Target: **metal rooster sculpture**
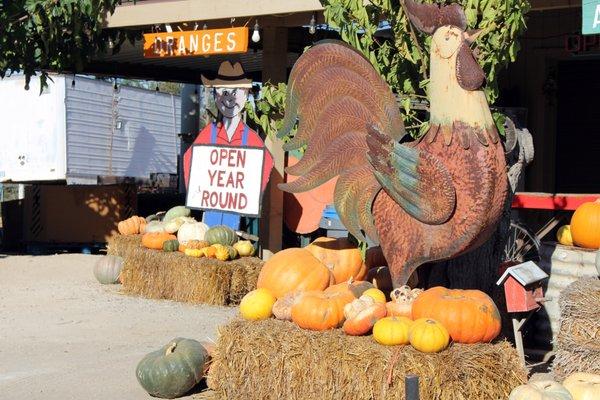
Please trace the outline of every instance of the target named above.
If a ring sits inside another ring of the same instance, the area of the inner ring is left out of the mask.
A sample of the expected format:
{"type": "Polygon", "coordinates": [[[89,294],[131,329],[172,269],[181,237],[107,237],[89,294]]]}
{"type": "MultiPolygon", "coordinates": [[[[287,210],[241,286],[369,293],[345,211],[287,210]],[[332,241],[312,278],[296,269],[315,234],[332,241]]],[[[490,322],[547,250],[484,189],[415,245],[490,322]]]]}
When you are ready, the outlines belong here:
{"type": "Polygon", "coordinates": [[[302,192],[314,188],[338,176],[334,194],[335,206],[342,222],[353,235],[364,240],[364,233],[380,244],[388,263],[395,286],[404,285],[417,267],[427,262],[452,258],[475,248],[489,238],[500,218],[507,191],[505,155],[483,91],[484,74],[469,48],[474,36],[468,32],[464,11],[458,4],[441,7],[405,0],[405,6],[411,22],[421,31],[432,35],[429,94],[430,106],[430,130],[420,141],[400,143],[406,134],[395,98],[390,89],[366,59],[353,49],[340,42],[325,42],[316,45],[299,58],[290,75],[284,125],[280,135],[287,134],[298,117],[300,125],[294,138],[283,146],[286,151],[307,145],[305,154],[300,162],[285,171],[301,177],[279,187],[286,192],[302,192]]]}

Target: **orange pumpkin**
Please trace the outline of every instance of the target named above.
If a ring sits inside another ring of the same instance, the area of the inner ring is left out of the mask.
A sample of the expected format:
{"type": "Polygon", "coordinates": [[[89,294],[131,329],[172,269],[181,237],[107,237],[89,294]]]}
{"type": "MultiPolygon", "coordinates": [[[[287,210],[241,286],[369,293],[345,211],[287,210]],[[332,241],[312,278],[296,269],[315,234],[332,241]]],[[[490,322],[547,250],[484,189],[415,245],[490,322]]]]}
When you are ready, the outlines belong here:
{"type": "Polygon", "coordinates": [[[165,232],[154,232],[152,233],[147,233],[142,236],[142,246],[151,249],[162,250],[164,242],[170,240],[175,240],[177,239],[175,235],[169,234],[165,232]]]}
{"type": "Polygon", "coordinates": [[[359,298],[367,290],[373,288],[373,286],[371,283],[364,281],[360,281],[354,282],[352,278],[345,282],[333,285],[329,287],[325,290],[326,293],[339,292],[348,292],[352,294],[355,298],[359,298]]]}
{"type": "Polygon", "coordinates": [[[358,281],[363,280],[367,274],[367,269],[364,263],[360,252],[356,245],[352,243],[346,238],[336,238],[320,237],[305,248],[310,251],[312,255],[318,259],[326,266],[330,268],[335,279],[335,283],[342,283],[347,281],[351,278],[358,281]]]}
{"type": "Polygon", "coordinates": [[[257,283],[257,288],[265,288],[270,290],[274,295],[278,299],[291,292],[297,291],[324,290],[332,283],[333,277],[327,267],[326,267],[307,250],[300,248],[290,248],[281,251],[272,256],[264,265],[260,272],[257,283]]]}
{"type": "Polygon", "coordinates": [[[144,218],[137,216],[133,216],[125,220],[118,222],[117,226],[119,233],[123,235],[132,235],[137,234],[144,233],[145,228],[146,224],[146,220],[144,218]]]}
{"type": "Polygon", "coordinates": [[[408,286],[404,286],[393,290],[390,294],[391,300],[387,304],[386,302],[387,316],[393,316],[406,317],[412,320],[412,308],[414,300],[424,291],[421,289],[412,289],[408,286]]]}
{"type": "Polygon", "coordinates": [[[291,309],[294,304],[299,300],[302,295],[302,292],[291,292],[282,297],[276,301],[272,308],[272,312],[276,319],[290,321],[292,320],[291,313],[291,309]]]}
{"type": "Polygon", "coordinates": [[[340,326],[344,320],[344,306],[355,299],[353,295],[347,292],[340,292],[326,293],[322,291],[308,291],[303,293],[297,301],[291,306],[291,315],[292,321],[302,328],[318,331],[332,329],[340,326]]]}
{"type": "Polygon", "coordinates": [[[600,198],[594,202],[588,202],[581,205],[577,208],[571,219],[570,228],[574,244],[581,247],[593,249],[600,249],[600,198]]]}
{"type": "Polygon", "coordinates": [[[385,317],[387,313],[385,303],[375,301],[371,296],[364,295],[359,298],[346,305],[344,309],[344,315],[346,319],[343,326],[344,332],[349,335],[362,335],[368,333],[373,327],[378,320],[385,317]]]}
{"type": "Polygon", "coordinates": [[[500,333],[501,325],[500,314],[493,300],[484,292],[477,290],[453,290],[442,287],[435,287],[425,291],[418,296],[412,306],[412,313],[413,319],[428,318],[440,322],[448,331],[453,341],[460,343],[467,343],[490,342],[500,333]]]}

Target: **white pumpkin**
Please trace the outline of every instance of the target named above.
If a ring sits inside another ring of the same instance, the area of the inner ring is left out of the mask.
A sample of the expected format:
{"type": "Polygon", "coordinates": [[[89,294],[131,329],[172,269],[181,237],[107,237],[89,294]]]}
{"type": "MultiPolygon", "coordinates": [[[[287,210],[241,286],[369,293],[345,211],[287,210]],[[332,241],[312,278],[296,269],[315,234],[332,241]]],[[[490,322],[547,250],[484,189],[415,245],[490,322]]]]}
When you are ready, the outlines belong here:
{"type": "Polygon", "coordinates": [[[119,278],[123,265],[123,259],[120,257],[111,255],[107,255],[98,259],[93,268],[93,273],[97,280],[102,284],[114,284],[119,282],[119,278]]]}
{"type": "Polygon", "coordinates": [[[573,400],[600,400],[600,375],[591,373],[573,373],[566,378],[563,383],[563,386],[571,393],[573,400]]]}
{"type": "Polygon", "coordinates": [[[574,400],[568,390],[559,383],[551,380],[532,381],[527,384],[519,386],[512,390],[509,397],[509,400],[574,400]]]}
{"type": "Polygon", "coordinates": [[[177,236],[180,243],[185,243],[191,240],[204,240],[205,235],[209,228],[205,223],[201,222],[195,222],[191,223],[187,222],[179,227],[177,236]]]}
{"type": "Polygon", "coordinates": [[[178,231],[183,224],[188,223],[194,223],[196,222],[193,218],[189,217],[177,217],[165,223],[164,224],[164,230],[168,233],[174,233],[178,231]]]}

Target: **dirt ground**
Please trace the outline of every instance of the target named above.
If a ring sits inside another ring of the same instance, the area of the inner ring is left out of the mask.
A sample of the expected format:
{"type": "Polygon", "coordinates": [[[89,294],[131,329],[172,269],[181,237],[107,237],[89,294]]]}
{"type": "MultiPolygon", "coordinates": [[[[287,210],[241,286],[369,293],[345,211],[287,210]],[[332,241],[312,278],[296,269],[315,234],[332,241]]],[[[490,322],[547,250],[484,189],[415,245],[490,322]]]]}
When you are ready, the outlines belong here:
{"type": "MultiPolygon", "coordinates": [[[[146,354],[161,347],[173,338],[180,336],[199,340],[216,339],[217,327],[235,316],[238,309],[231,308],[184,304],[168,301],[159,301],[127,296],[120,293],[120,285],[99,285],[92,274],[92,265],[99,256],[72,254],[49,256],[0,256],[0,399],[13,400],[58,400],[81,399],[124,400],[151,399],[136,381],[135,368],[139,360],[146,354]]],[[[195,399],[204,398],[208,392],[185,397],[195,399]]]]}

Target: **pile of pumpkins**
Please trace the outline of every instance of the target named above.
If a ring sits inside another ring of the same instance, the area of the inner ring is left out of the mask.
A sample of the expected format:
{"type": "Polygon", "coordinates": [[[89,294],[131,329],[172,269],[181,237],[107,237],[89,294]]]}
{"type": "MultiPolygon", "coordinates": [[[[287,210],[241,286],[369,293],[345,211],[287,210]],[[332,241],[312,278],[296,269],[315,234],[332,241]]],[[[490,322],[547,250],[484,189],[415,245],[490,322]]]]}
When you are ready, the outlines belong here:
{"type": "Polygon", "coordinates": [[[596,400],[600,399],[600,374],[576,372],[570,375],[561,383],[551,380],[546,380],[532,381],[526,384],[516,387],[509,396],[509,400],[596,400]]]}
{"type": "Polygon", "coordinates": [[[247,294],[240,303],[240,314],[246,320],[260,320],[274,317],[281,320],[291,321],[303,329],[318,331],[340,328],[348,335],[366,335],[372,333],[374,340],[383,345],[411,345],[421,352],[438,352],[446,349],[451,340],[460,343],[490,342],[500,333],[501,323],[499,311],[491,298],[481,291],[473,290],[452,290],[441,287],[432,288],[425,291],[406,286],[389,291],[387,296],[380,275],[375,274],[367,281],[368,272],[359,250],[346,239],[320,238],[305,248],[293,248],[280,251],[265,263],[258,277],[257,289],[247,294]]]}
{"type": "Polygon", "coordinates": [[[239,257],[253,256],[255,250],[253,244],[249,241],[239,241],[236,232],[230,228],[222,225],[211,227],[190,217],[191,210],[183,206],[177,206],[164,213],[155,214],[145,218],[134,216],[118,223],[118,230],[123,235],[131,235],[142,234],[142,246],[149,249],[160,250],[166,252],[181,252],[188,256],[213,258],[223,261],[233,260],[239,257]]]}
{"type": "Polygon", "coordinates": [[[557,232],[557,239],[559,243],[568,246],[575,246],[592,249],[600,249],[600,198],[594,202],[588,202],[584,203],[577,208],[572,217],[569,225],[565,225],[559,228],[557,232]]]}

